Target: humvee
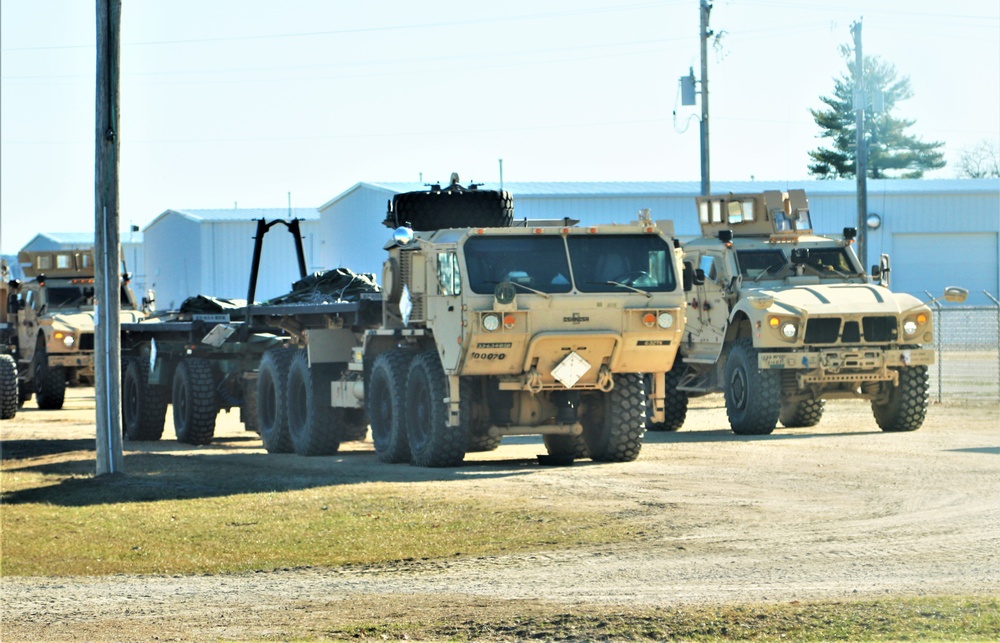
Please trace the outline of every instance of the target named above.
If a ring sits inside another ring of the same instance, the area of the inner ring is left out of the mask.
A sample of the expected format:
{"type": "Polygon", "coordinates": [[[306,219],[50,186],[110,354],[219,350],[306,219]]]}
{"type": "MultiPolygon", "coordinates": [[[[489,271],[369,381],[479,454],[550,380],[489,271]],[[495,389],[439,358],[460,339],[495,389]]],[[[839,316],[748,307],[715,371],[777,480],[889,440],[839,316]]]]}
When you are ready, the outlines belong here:
{"type": "MultiPolygon", "coordinates": [[[[702,237],[685,243],[685,288],[688,293],[688,316],[679,358],[667,377],[666,422],[651,424],[653,430],[677,430],[684,422],[689,397],[723,391],[730,427],[738,434],[771,434],[779,421],[786,427],[814,427],[821,419],[826,398],[858,398],[869,399],[876,423],[883,431],[912,431],[923,425],[928,401],[928,365],[933,363],[934,352],[921,346],[933,343],[931,308],[911,295],[891,292],[888,287],[888,257],[872,270],[873,284],[851,247],[857,230],[847,227],[839,237],[815,235],[804,190],[697,197],[696,202],[702,237]]],[[[961,288],[947,288],[944,297],[950,301],[962,301],[968,293],[961,288]]]]}
{"type": "MultiPolygon", "coordinates": [[[[94,328],[97,305],[95,294],[93,254],[88,250],[61,250],[57,251],[21,251],[18,260],[28,281],[10,280],[0,285],[3,307],[0,313],[0,344],[10,345],[10,352],[17,362],[18,380],[18,404],[23,405],[34,393],[39,409],[62,409],[67,386],[93,385],[94,379],[94,328]]],[[[121,306],[121,320],[126,322],[138,321],[144,314],[137,309],[125,272],[120,288],[121,306]]]]}

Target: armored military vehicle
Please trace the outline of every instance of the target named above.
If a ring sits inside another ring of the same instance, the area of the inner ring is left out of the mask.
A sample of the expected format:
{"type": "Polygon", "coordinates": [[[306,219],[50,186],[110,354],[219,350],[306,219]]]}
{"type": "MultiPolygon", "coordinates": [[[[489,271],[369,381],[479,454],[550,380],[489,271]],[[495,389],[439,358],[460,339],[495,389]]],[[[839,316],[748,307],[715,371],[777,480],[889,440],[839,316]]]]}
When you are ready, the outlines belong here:
{"type": "MultiPolygon", "coordinates": [[[[28,281],[8,280],[0,288],[4,304],[0,317],[0,345],[6,345],[17,364],[18,378],[18,404],[24,404],[34,394],[40,409],[58,409],[62,407],[67,386],[92,385],[94,380],[94,326],[98,308],[95,293],[93,257],[91,251],[62,250],[58,251],[22,251],[17,258],[28,281]]],[[[136,307],[126,274],[120,287],[121,307],[121,320],[127,322],[136,321],[144,315],[136,307]]]]}
{"type": "MultiPolygon", "coordinates": [[[[933,342],[931,309],[912,295],[891,292],[888,287],[888,260],[873,268],[873,284],[851,247],[857,231],[848,227],[838,238],[814,234],[806,194],[799,190],[698,197],[696,201],[702,237],[684,244],[688,317],[679,359],[667,377],[666,422],[652,424],[651,429],[676,430],[684,423],[688,398],[723,391],[731,429],[738,434],[770,434],[779,421],[786,427],[811,427],[821,420],[826,398],[862,398],[870,401],[876,423],[883,431],[913,431],[923,424],[928,402],[928,365],[933,363],[934,351],[921,347],[933,342]]],[[[943,296],[950,301],[963,301],[967,293],[959,288],[948,288],[943,296]]]]}
{"type": "MultiPolygon", "coordinates": [[[[665,375],[675,360],[684,322],[685,295],[681,283],[681,252],[668,222],[654,222],[645,214],[631,225],[577,226],[571,221],[514,221],[509,193],[459,186],[456,177],[448,187],[395,195],[384,223],[392,229],[381,285],[349,302],[340,298],[247,305],[244,322],[184,328],[184,340],[163,341],[167,332],[147,323],[124,325],[123,355],[129,362],[135,394],[125,394],[127,417],[156,417],[160,427],[146,426],[142,434],[160,437],[166,391],[148,396],[149,387],[173,386],[174,416],[191,419],[183,434],[210,436],[221,393],[227,391],[225,406],[238,405],[270,453],[329,454],[338,450],[340,442],[371,434],[377,456],[384,462],[433,467],[460,465],[467,452],[496,449],[503,436],[541,434],[549,456],[559,462],[583,457],[606,462],[631,461],[639,455],[647,417],[664,422],[665,375]],[[256,348],[264,350],[252,373],[239,358],[256,348]]],[[[255,259],[263,233],[271,224],[259,221],[255,259]]],[[[248,302],[254,301],[253,267],[248,302]]],[[[299,242],[300,271],[305,271],[299,242]]]]}

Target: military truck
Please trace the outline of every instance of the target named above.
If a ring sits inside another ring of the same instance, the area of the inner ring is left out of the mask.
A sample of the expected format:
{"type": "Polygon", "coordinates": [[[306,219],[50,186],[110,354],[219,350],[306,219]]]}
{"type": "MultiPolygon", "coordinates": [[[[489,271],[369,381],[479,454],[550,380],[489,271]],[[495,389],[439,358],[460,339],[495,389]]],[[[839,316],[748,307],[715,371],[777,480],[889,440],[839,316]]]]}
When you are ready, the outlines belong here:
{"type": "MultiPolygon", "coordinates": [[[[193,335],[167,366],[152,354],[153,338],[122,348],[144,362],[132,375],[155,386],[179,385],[203,390],[242,380],[241,414],[259,433],[268,452],[325,455],[338,451],[340,442],[366,435],[368,425],[380,461],[428,467],[458,466],[468,452],[497,449],[504,435],[542,435],[549,457],[562,461],[581,457],[606,462],[631,461],[639,455],[647,415],[662,423],[665,375],[675,359],[684,321],[685,295],[680,283],[681,253],[669,223],[653,222],[647,213],[632,225],[576,226],[572,221],[514,222],[509,193],[461,186],[454,179],[451,186],[395,195],[385,222],[394,231],[386,249],[381,291],[364,293],[359,299],[255,304],[247,307],[243,325],[223,324],[211,330],[218,341],[211,346],[193,335]],[[266,347],[256,370],[221,374],[206,363],[226,352],[245,353],[233,343],[266,347]]],[[[215,422],[212,394],[205,399],[179,395],[197,410],[189,417],[215,422]]],[[[146,382],[136,381],[130,416],[141,417],[147,400],[165,398],[146,395],[146,382]]],[[[146,324],[132,324],[127,332],[134,333],[146,324]]],[[[252,275],[248,302],[254,300],[252,275]]]]}
{"type": "MultiPolygon", "coordinates": [[[[889,291],[888,257],[872,269],[873,283],[851,248],[857,231],[848,227],[837,237],[815,235],[804,190],[697,197],[696,202],[702,237],[684,244],[688,316],[679,358],[667,377],[666,422],[650,424],[652,430],[677,430],[684,422],[689,397],[723,392],[730,426],[738,434],[771,434],[779,421],[786,427],[810,427],[820,422],[826,398],[856,398],[869,399],[876,423],[884,431],[913,431],[923,424],[928,402],[928,366],[934,362],[934,351],[920,347],[933,342],[932,310],[915,297],[889,291]]],[[[943,298],[962,302],[968,293],[960,288],[947,288],[943,298]]]]}
{"type": "MultiPolygon", "coordinates": [[[[78,250],[54,251],[21,251],[17,258],[28,281],[6,280],[0,286],[0,298],[4,304],[0,313],[0,345],[8,346],[17,366],[18,404],[23,405],[34,393],[39,409],[62,409],[67,386],[93,385],[94,379],[94,326],[98,303],[95,296],[93,252],[78,250]]],[[[120,289],[121,321],[136,321],[144,314],[136,308],[134,298],[128,285],[128,274],[124,273],[120,289]]]]}
{"type": "MultiPolygon", "coordinates": [[[[18,386],[17,363],[14,357],[14,345],[10,341],[8,329],[9,325],[4,316],[5,312],[0,312],[0,419],[11,419],[15,417],[18,409],[18,386]]],[[[6,285],[11,279],[10,271],[4,259],[0,259],[0,302],[6,302],[6,285]]]]}

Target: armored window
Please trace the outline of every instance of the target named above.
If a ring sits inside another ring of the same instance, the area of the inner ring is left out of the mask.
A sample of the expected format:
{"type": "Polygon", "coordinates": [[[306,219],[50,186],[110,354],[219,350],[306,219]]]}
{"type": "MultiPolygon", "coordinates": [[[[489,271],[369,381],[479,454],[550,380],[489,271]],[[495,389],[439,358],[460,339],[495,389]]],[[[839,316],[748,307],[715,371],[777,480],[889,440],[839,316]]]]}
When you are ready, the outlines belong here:
{"type": "Polygon", "coordinates": [[[777,276],[788,262],[783,252],[776,249],[772,250],[742,250],[737,253],[737,262],[742,276],[747,279],[764,279],[777,276]]]}
{"type": "Polygon", "coordinates": [[[645,291],[668,292],[676,289],[677,284],[672,261],[673,251],[669,244],[660,237],[653,235],[570,235],[567,239],[577,290],[584,292],[622,292],[623,285],[645,291]]]}
{"type": "Polygon", "coordinates": [[[497,284],[506,281],[525,287],[517,289],[520,294],[529,293],[531,289],[547,293],[565,293],[571,290],[570,271],[563,238],[556,236],[519,235],[515,236],[474,236],[465,243],[464,252],[468,274],[468,287],[475,293],[492,294],[497,284]]]}
{"type": "Polygon", "coordinates": [[[709,255],[704,255],[700,258],[699,267],[707,278],[715,282],[718,276],[718,271],[716,265],[716,257],[709,255]]]}
{"type": "Polygon", "coordinates": [[[47,255],[41,255],[36,258],[35,262],[37,270],[50,270],[52,267],[52,261],[51,256],[47,255]]]}
{"type": "Polygon", "coordinates": [[[461,294],[461,276],[458,264],[457,256],[455,252],[446,252],[437,254],[438,272],[438,295],[453,296],[461,294]]]}
{"type": "Polygon", "coordinates": [[[71,256],[66,254],[57,254],[56,257],[56,269],[69,269],[73,267],[71,261],[71,256]]]}

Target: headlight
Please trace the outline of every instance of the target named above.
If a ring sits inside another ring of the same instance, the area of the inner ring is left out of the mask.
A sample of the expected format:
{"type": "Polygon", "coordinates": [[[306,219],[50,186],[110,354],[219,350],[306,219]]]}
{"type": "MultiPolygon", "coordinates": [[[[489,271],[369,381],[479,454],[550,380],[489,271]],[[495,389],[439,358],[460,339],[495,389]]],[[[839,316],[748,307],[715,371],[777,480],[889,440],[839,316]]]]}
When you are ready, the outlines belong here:
{"type": "Polygon", "coordinates": [[[67,348],[71,348],[74,344],[75,340],[74,336],[70,335],[66,335],[63,339],[63,343],[67,348]]]}
{"type": "Polygon", "coordinates": [[[666,329],[672,327],[674,323],[674,318],[669,312],[663,312],[658,315],[657,319],[657,323],[660,328],[666,329]]]}
{"type": "Polygon", "coordinates": [[[903,325],[903,331],[906,336],[913,336],[917,332],[918,328],[916,321],[912,320],[906,320],[903,325]]]}
{"type": "Polygon", "coordinates": [[[500,324],[500,319],[498,315],[493,314],[489,314],[482,317],[482,322],[483,328],[487,331],[491,332],[495,331],[499,328],[500,324]]]}
{"type": "Polygon", "coordinates": [[[795,324],[791,322],[785,322],[780,328],[782,335],[786,338],[790,339],[794,338],[797,334],[797,328],[795,324]]]}
{"type": "Polygon", "coordinates": [[[768,316],[767,323],[771,330],[778,333],[784,340],[794,340],[798,334],[798,319],[781,318],[772,316],[768,316]]]}

